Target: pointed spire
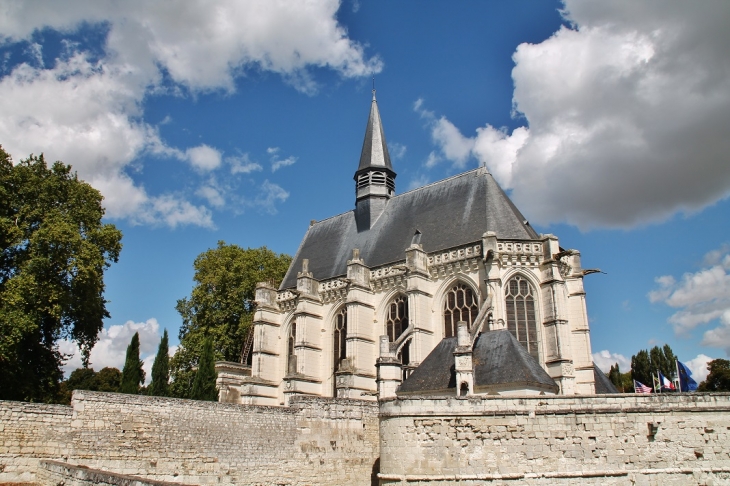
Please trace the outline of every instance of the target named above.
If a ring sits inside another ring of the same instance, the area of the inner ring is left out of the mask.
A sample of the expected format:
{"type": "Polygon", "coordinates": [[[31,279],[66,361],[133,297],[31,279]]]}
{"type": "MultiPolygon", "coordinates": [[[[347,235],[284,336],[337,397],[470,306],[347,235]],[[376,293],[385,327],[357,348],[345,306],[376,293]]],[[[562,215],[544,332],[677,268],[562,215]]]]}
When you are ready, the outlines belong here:
{"type": "Polygon", "coordinates": [[[372,168],[382,169],[384,168],[393,171],[383,129],[376,98],[373,84],[373,94],[372,103],[365,136],[358,168],[358,172],[372,168]]]}

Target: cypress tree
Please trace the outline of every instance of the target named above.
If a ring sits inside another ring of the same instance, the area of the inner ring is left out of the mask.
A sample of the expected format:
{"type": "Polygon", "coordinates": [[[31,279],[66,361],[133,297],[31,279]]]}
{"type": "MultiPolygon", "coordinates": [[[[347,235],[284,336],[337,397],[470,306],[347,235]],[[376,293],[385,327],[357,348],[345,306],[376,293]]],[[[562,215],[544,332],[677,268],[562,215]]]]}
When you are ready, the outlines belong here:
{"type": "Polygon", "coordinates": [[[198,367],[192,387],[191,394],[191,399],[214,401],[218,399],[218,393],[215,382],[216,377],[212,339],[208,336],[204,342],[201,355],[199,361],[198,367]]]}
{"type": "Polygon", "coordinates": [[[152,379],[148,389],[148,395],[157,396],[169,396],[169,365],[168,342],[168,334],[165,328],[152,368],[152,379]]]}
{"type": "Polygon", "coordinates": [[[140,384],[144,382],[145,377],[145,373],[142,367],[142,362],[139,357],[139,349],[140,345],[138,333],[135,333],[127,349],[125,364],[123,369],[119,393],[138,394],[140,389],[140,384]]]}

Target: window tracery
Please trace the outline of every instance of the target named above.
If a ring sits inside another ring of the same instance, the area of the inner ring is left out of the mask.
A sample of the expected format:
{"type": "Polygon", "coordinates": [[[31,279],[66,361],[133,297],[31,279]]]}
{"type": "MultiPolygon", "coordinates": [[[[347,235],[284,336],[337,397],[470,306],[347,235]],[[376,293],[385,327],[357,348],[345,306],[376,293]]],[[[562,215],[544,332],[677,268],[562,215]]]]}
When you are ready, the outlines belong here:
{"type": "Polygon", "coordinates": [[[479,311],[478,301],[476,296],[470,287],[462,283],[457,283],[449,289],[445,296],[444,303],[444,337],[448,338],[456,335],[457,325],[458,321],[465,321],[471,327],[477,316],[479,311]]]}
{"type": "Polygon", "coordinates": [[[335,317],[334,328],[334,344],[333,348],[334,360],[334,369],[336,372],[341,363],[341,361],[347,357],[346,352],[347,319],[347,310],[344,306],[335,317]]]}
{"type": "Polygon", "coordinates": [[[408,326],[408,305],[407,298],[402,295],[395,298],[389,305],[386,320],[386,330],[390,341],[393,342],[399,337],[408,326]]]}
{"type": "Polygon", "coordinates": [[[536,317],[535,308],[535,292],[532,286],[524,277],[518,275],[509,280],[505,290],[505,297],[507,324],[507,328],[535,359],[539,359],[536,317]]]}

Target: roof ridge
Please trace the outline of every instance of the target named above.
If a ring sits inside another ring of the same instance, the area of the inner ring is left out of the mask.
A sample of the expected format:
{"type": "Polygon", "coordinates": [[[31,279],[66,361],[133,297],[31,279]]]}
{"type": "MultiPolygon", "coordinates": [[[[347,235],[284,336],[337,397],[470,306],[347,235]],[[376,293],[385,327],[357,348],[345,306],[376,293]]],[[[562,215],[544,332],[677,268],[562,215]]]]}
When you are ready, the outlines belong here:
{"type": "MultiPolygon", "coordinates": [[[[418,187],[396,195],[392,199],[420,190],[454,179],[465,176],[478,171],[485,169],[484,165],[479,167],[447,177],[447,178],[436,180],[438,181],[431,182],[423,186],[418,187]]],[[[489,174],[489,172],[485,170],[485,174],[489,174]]]]}

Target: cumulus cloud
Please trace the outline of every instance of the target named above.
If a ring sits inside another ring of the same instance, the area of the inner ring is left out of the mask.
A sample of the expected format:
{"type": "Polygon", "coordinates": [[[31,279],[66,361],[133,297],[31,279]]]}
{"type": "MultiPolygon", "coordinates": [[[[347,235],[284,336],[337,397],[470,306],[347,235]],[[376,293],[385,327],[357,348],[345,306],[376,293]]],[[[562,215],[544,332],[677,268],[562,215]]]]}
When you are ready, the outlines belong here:
{"type": "MultiPolygon", "coordinates": [[[[151,366],[161,339],[161,330],[159,324],[155,318],[151,318],[143,322],[128,321],[120,325],[113,325],[100,331],[97,342],[90,354],[90,367],[97,371],[105,367],[114,367],[121,370],[125,364],[126,350],[134,334],[139,332],[140,346],[140,358],[145,363],[146,379],[148,384],[151,378],[151,366]]],[[[63,366],[64,375],[68,376],[72,371],[82,366],[80,350],[74,343],[66,340],[60,340],[59,345],[59,350],[66,355],[70,356],[63,366]]]]}
{"type": "Polygon", "coordinates": [[[199,146],[187,149],[185,153],[185,158],[190,162],[192,166],[201,171],[210,171],[219,167],[221,163],[221,154],[218,150],[207,145],[204,144],[199,146]]]}
{"type": "Polygon", "coordinates": [[[631,359],[619,353],[612,353],[608,350],[603,350],[592,354],[594,363],[603,371],[607,374],[612,366],[618,363],[620,369],[623,374],[631,370],[631,359]]]}
{"type": "Polygon", "coordinates": [[[690,370],[692,374],[692,378],[699,384],[700,382],[704,381],[709,373],[709,371],[707,368],[707,364],[714,359],[708,356],[703,354],[699,354],[698,356],[691,360],[683,362],[690,370]]]}
{"type": "Polygon", "coordinates": [[[652,303],[662,303],[678,310],[668,319],[677,333],[684,333],[704,324],[717,321],[721,324],[717,327],[706,331],[703,336],[702,345],[724,349],[730,356],[730,246],[724,245],[720,249],[711,251],[705,256],[704,261],[708,265],[695,272],[686,273],[678,280],[670,275],[655,278],[658,288],[649,292],[648,297],[652,303]]]}
{"type": "MultiPolygon", "coordinates": [[[[563,221],[583,227],[628,227],[664,219],[679,211],[695,211],[730,195],[730,139],[725,132],[730,123],[730,57],[726,51],[730,41],[730,8],[726,2],[714,1],[697,4],[651,1],[638,3],[627,0],[613,2],[565,0],[564,15],[573,28],[562,28],[540,44],[521,44],[514,54],[514,116],[526,120],[526,126],[510,131],[487,125],[478,129],[474,136],[464,137],[447,119],[434,117],[429,129],[441,156],[460,168],[470,156],[487,165],[501,184],[512,191],[512,198],[531,220],[544,224],[563,221]]],[[[414,108],[423,110],[422,100],[414,108]]]]}
{"type": "MultiPolygon", "coordinates": [[[[126,173],[145,156],[172,157],[189,163],[200,172],[209,172],[221,166],[222,154],[218,149],[205,144],[185,150],[167,145],[160,137],[156,126],[144,121],[144,99],[147,94],[168,90],[179,94],[235,89],[235,79],[251,71],[268,71],[278,73],[298,90],[313,94],[318,87],[308,69],[328,68],[347,78],[379,72],[383,65],[377,57],[367,58],[361,45],[349,39],[344,28],[337,21],[338,0],[317,0],[309,2],[248,0],[176,1],[158,4],[135,0],[129,2],[72,0],[62,4],[50,1],[16,2],[0,7],[0,44],[23,46],[30,61],[6,68],[6,72],[0,79],[0,144],[18,160],[32,153],[44,152],[48,158],[72,164],[81,177],[103,193],[108,217],[158,224],[200,224],[211,227],[210,210],[192,205],[182,194],[150,195],[126,173]],[[43,45],[32,41],[34,33],[47,28],[69,36],[89,27],[105,34],[104,44],[93,54],[79,43],[67,42],[61,55],[49,66],[43,65],[43,45]]],[[[233,174],[262,170],[259,164],[233,159],[230,166],[233,174]]]]}

